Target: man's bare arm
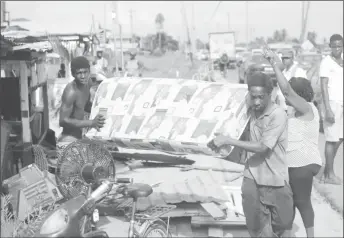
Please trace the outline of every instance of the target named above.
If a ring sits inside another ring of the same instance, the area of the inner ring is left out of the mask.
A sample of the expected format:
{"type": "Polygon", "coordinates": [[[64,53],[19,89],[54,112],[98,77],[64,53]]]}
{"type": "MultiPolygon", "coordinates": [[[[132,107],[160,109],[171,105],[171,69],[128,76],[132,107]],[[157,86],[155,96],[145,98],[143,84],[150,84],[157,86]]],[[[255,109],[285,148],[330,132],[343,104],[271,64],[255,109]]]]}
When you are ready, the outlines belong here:
{"type": "Polygon", "coordinates": [[[62,98],[60,112],[59,124],[61,127],[82,128],[91,127],[92,125],[92,120],[82,120],[74,119],[70,117],[73,111],[74,104],[76,95],[75,94],[74,90],[68,85],[65,89],[63,93],[62,98]]]}
{"type": "Polygon", "coordinates": [[[229,144],[236,147],[240,148],[248,152],[259,153],[265,153],[269,152],[270,149],[267,146],[260,142],[247,141],[243,141],[230,138],[229,144]]]}
{"type": "Polygon", "coordinates": [[[330,103],[329,104],[329,99],[328,86],[329,78],[325,77],[322,77],[320,78],[321,82],[321,91],[324,104],[326,112],[327,110],[331,110],[330,103]]]}

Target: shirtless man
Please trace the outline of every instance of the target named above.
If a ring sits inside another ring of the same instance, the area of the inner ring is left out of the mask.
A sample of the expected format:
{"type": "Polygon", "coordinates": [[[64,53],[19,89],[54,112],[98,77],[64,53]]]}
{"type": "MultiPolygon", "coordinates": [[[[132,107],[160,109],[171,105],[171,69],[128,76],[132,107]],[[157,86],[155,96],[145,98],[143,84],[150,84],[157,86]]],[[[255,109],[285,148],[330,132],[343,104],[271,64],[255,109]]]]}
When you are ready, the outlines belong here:
{"type": "Polygon", "coordinates": [[[90,96],[90,89],[91,85],[90,78],[90,65],[88,61],[85,57],[81,56],[73,59],[71,63],[71,69],[74,80],[68,84],[65,88],[62,96],[60,112],[59,124],[63,129],[62,133],[58,140],[58,143],[70,143],[79,139],[83,138],[83,128],[94,128],[98,130],[103,127],[105,122],[105,118],[101,115],[97,115],[93,120],[88,120],[84,119],[85,112],[90,112],[91,107],[90,96]]]}

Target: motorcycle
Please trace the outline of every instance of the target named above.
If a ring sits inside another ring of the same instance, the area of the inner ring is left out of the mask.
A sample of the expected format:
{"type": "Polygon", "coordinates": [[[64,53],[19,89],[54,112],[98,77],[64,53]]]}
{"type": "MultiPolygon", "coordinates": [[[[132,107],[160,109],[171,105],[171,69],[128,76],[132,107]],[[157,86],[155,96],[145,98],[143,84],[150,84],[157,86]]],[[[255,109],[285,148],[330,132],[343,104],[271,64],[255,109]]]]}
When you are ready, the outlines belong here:
{"type": "Polygon", "coordinates": [[[109,238],[107,232],[96,229],[96,224],[99,220],[99,214],[96,205],[100,203],[103,199],[107,198],[112,195],[118,196],[120,194],[125,197],[130,197],[133,199],[128,237],[150,237],[152,232],[157,232],[162,237],[171,237],[166,223],[158,218],[152,218],[147,215],[142,217],[140,222],[136,222],[136,205],[138,198],[149,196],[153,191],[152,187],[146,184],[142,184],[138,183],[134,184],[132,179],[127,178],[109,179],[103,179],[105,172],[102,167],[96,167],[92,164],[85,164],[81,171],[82,178],[89,183],[87,195],[83,194],[69,200],[49,213],[43,221],[34,235],[34,237],[96,237],[109,238]],[[98,187],[92,192],[94,186],[98,187]],[[116,191],[112,194],[109,192],[116,191]]]}

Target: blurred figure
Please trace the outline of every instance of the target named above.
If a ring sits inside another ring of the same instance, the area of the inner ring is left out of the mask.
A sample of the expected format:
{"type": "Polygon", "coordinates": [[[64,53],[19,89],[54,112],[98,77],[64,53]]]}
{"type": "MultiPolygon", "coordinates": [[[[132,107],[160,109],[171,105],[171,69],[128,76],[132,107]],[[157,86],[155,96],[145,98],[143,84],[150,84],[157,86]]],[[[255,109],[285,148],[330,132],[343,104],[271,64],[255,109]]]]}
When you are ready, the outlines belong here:
{"type": "Polygon", "coordinates": [[[297,66],[299,65],[295,62],[294,61],[294,55],[293,51],[284,51],[283,53],[282,51],[281,58],[283,63],[285,67],[285,68],[282,72],[288,81],[293,77],[299,77],[308,79],[307,78],[306,72],[301,68],[297,66]]]}
{"type": "Polygon", "coordinates": [[[137,76],[141,77],[142,76],[142,72],[143,66],[142,62],[138,61],[136,58],[136,51],[132,50],[129,52],[130,58],[125,64],[125,69],[127,72],[129,77],[130,76],[137,76]]]}
{"type": "Polygon", "coordinates": [[[103,49],[99,48],[97,51],[96,61],[95,68],[99,74],[99,72],[103,72],[105,73],[107,72],[108,62],[103,56],[103,49]]]}
{"type": "Polygon", "coordinates": [[[61,63],[60,67],[60,71],[59,69],[57,77],[60,78],[65,78],[66,76],[65,64],[63,63],[61,63]]]}

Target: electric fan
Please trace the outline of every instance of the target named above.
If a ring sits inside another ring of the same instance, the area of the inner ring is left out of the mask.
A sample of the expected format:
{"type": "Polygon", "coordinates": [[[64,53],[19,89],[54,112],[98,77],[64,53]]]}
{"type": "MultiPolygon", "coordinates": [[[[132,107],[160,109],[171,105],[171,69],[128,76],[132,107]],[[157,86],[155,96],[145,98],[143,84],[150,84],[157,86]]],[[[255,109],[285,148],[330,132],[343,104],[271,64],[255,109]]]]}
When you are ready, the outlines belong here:
{"type": "Polygon", "coordinates": [[[70,144],[63,150],[58,159],[56,173],[56,183],[61,193],[66,199],[70,199],[83,193],[87,194],[89,187],[97,182],[87,178],[84,173],[97,173],[97,179],[115,178],[115,166],[113,158],[109,151],[100,142],[88,139],[81,139],[70,144]]]}

